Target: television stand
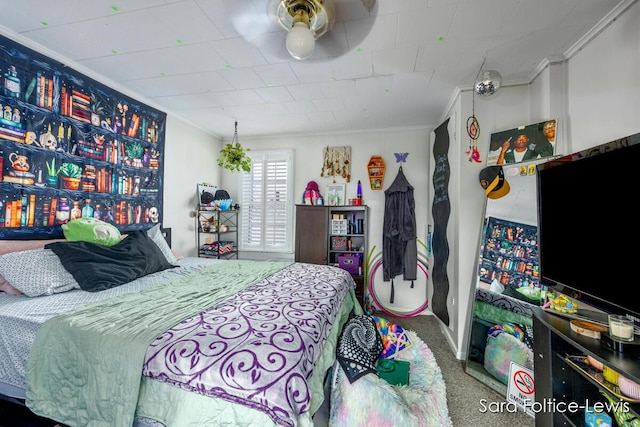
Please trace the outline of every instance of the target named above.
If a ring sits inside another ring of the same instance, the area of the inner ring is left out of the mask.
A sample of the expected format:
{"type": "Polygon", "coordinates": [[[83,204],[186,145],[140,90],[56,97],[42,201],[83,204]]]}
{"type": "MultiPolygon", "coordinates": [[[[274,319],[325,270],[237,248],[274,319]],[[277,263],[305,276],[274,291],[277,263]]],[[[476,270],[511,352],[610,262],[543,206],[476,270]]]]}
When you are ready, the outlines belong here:
{"type": "MultiPolygon", "coordinates": [[[[629,379],[640,383],[640,355],[617,352],[609,348],[603,340],[581,335],[572,330],[569,318],[554,315],[558,313],[536,307],[533,309],[534,355],[535,401],[543,406],[554,401],[556,410],[535,412],[535,427],[542,427],[566,425],[580,426],[584,425],[585,410],[569,411],[559,403],[567,404],[574,402],[578,405],[592,405],[596,402],[608,402],[600,391],[606,391],[605,387],[568,361],[568,356],[590,356],[629,379]]],[[[629,409],[636,417],[640,417],[640,404],[637,400],[628,403],[629,409]]],[[[616,397],[617,402],[622,399],[616,397]]]]}

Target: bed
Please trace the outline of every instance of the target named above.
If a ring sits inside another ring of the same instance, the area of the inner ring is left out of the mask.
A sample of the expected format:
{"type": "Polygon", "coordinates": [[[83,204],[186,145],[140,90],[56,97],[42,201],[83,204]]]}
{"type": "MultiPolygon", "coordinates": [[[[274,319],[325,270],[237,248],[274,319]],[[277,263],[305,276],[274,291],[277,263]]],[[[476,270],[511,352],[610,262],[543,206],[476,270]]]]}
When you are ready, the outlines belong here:
{"type": "MultiPolygon", "coordinates": [[[[77,246],[90,254],[84,258],[108,259],[94,243],[58,241],[46,246],[14,242],[0,242],[0,265],[0,271],[18,280],[17,269],[46,270],[58,261],[82,286],[65,289],[61,278],[41,296],[14,295],[0,291],[0,390],[0,395],[22,401],[36,414],[69,425],[111,426],[116,425],[165,426],[182,425],[313,426],[313,416],[324,400],[323,380],[335,360],[336,342],[350,314],[363,314],[355,298],[353,278],[345,271],[335,267],[302,263],[190,258],[177,259],[156,230],[152,238],[148,232],[132,233],[121,242],[134,241],[133,235],[145,234],[136,245],[144,245],[143,256],[130,247],[125,250],[145,258],[143,271],[161,254],[171,266],[98,291],[86,291],[83,286],[105,286],[101,281],[106,272],[122,281],[121,253],[112,265],[99,265],[97,278],[85,277],[67,265],[77,246]]],[[[62,274],[58,264],[54,273],[47,271],[49,278],[62,274]]],[[[119,249],[123,242],[107,248],[119,249]]],[[[91,269],[82,263],[81,271],[91,269]]]]}

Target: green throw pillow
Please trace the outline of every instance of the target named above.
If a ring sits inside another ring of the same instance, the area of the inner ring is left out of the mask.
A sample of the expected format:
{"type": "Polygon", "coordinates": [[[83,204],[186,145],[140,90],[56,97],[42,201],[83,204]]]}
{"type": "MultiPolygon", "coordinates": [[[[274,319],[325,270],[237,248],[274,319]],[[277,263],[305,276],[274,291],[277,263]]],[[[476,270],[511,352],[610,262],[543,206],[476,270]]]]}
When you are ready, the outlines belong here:
{"type": "Polygon", "coordinates": [[[114,225],[94,218],[87,218],[83,217],[72,220],[67,223],[62,225],[62,229],[65,237],[68,241],[81,241],[99,244],[106,246],[111,246],[115,245],[121,241],[121,233],[114,225]]]}

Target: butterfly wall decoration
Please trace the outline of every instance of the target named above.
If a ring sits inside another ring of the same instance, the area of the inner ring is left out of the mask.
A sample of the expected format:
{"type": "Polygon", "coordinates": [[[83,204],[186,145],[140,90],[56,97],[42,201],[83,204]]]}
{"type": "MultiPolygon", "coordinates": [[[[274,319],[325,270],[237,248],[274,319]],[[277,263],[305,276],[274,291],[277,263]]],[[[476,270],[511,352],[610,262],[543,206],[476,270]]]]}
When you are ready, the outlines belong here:
{"type": "Polygon", "coordinates": [[[408,155],[410,154],[408,153],[394,153],[396,160],[397,163],[405,163],[408,155]]]}

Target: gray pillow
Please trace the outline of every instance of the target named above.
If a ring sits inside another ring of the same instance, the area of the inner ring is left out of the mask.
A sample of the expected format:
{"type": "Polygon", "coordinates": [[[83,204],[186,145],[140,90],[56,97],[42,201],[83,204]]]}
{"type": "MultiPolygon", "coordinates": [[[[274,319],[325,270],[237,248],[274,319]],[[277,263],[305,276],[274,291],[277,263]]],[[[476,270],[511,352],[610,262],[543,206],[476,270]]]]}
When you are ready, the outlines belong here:
{"type": "Polygon", "coordinates": [[[162,234],[161,229],[161,224],[155,224],[151,229],[147,230],[147,234],[151,239],[158,247],[161,251],[169,263],[175,265],[178,261],[177,257],[176,257],[162,234]]]}
{"type": "Polygon", "coordinates": [[[80,288],[79,284],[65,268],[56,254],[48,249],[34,249],[24,251],[8,253],[0,256],[0,276],[4,277],[9,284],[29,297],[54,294],[80,288]]]}

